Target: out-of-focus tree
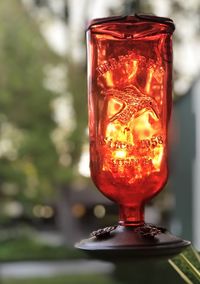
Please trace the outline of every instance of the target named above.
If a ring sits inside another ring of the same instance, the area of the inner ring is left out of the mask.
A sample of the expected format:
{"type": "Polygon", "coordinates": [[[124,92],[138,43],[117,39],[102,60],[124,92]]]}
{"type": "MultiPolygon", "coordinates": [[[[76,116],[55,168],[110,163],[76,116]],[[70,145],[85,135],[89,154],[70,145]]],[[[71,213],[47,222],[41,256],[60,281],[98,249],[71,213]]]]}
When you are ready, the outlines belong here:
{"type": "Polygon", "coordinates": [[[57,95],[58,93],[47,90],[44,85],[44,78],[45,74],[44,69],[46,65],[52,63],[54,64],[59,63],[59,58],[50,51],[43,38],[39,33],[37,25],[26,14],[20,1],[14,0],[2,0],[0,3],[0,103],[0,189],[3,197],[0,202],[11,201],[14,197],[15,200],[24,201],[22,209],[31,214],[32,203],[37,201],[44,202],[53,196],[54,192],[54,185],[59,179],[56,169],[59,171],[59,166],[64,172],[65,168],[58,163],[58,157],[55,147],[51,138],[51,133],[55,127],[55,123],[52,117],[51,102],[57,95]]]}
{"type": "Polygon", "coordinates": [[[5,212],[12,217],[16,217],[23,213],[31,217],[34,212],[38,213],[39,204],[55,202],[55,198],[58,194],[58,203],[59,221],[65,229],[70,224],[71,229],[76,227],[76,222],[71,222],[70,195],[73,182],[77,182],[78,173],[77,169],[82,149],[82,143],[85,138],[86,122],[86,109],[82,106],[86,105],[86,93],[85,89],[86,81],[85,63],[75,63],[71,60],[57,55],[50,49],[41,33],[40,27],[32,14],[28,14],[22,2],[17,0],[2,0],[0,4],[0,122],[0,174],[1,218],[5,212]],[[69,222],[65,222],[67,214],[69,222]],[[65,82],[69,82],[68,87],[65,82]]]}

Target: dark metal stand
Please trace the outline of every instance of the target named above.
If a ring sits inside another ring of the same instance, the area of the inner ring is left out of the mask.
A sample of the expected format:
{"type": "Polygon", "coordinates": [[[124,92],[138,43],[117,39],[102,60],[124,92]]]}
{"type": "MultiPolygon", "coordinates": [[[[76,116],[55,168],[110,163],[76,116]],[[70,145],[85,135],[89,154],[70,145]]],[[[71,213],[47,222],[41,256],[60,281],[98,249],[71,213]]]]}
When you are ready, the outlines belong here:
{"type": "Polygon", "coordinates": [[[133,227],[113,226],[98,230],[92,233],[90,238],[83,240],[75,245],[75,247],[84,251],[91,257],[94,259],[99,259],[109,261],[115,265],[115,269],[112,275],[113,279],[117,279],[117,283],[126,284],[130,284],[134,283],[141,284],[151,283],[158,284],[167,284],[169,283],[184,284],[184,282],[176,272],[172,269],[167,260],[183,251],[186,247],[190,245],[190,242],[172,235],[165,229],[148,224],[144,224],[143,226],[133,227]]]}
{"type": "Polygon", "coordinates": [[[114,256],[121,259],[123,258],[146,257],[153,257],[158,256],[162,257],[167,258],[171,257],[179,253],[191,244],[189,241],[182,240],[182,239],[172,235],[165,229],[154,226],[147,224],[142,225],[144,226],[134,227],[128,227],[118,226],[108,227],[99,230],[92,233],[90,238],[83,240],[75,245],[75,247],[80,249],[86,251],[90,256],[106,260],[112,260],[114,256]]]}

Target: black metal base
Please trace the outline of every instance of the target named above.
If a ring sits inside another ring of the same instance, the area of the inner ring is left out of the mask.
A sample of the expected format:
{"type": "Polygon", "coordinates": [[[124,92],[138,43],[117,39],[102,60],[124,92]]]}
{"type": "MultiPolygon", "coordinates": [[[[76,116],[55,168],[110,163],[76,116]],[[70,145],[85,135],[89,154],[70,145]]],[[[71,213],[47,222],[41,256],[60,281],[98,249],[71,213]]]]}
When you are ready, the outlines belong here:
{"type": "Polygon", "coordinates": [[[83,240],[75,245],[75,247],[84,251],[90,256],[96,258],[106,260],[121,259],[125,258],[144,257],[155,257],[157,256],[166,258],[172,257],[178,254],[191,244],[190,242],[174,236],[164,229],[147,224],[142,225],[144,226],[136,227],[129,227],[117,226],[104,228],[92,233],[90,238],[83,240]]]}

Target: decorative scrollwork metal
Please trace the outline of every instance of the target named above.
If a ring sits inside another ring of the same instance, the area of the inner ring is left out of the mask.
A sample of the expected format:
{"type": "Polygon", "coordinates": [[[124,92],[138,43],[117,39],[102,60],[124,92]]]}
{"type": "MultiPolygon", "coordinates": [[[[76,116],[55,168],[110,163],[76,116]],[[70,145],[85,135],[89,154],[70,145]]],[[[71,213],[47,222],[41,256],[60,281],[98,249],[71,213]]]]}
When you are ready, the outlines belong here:
{"type": "Polygon", "coordinates": [[[96,237],[98,239],[103,239],[109,237],[111,232],[115,230],[117,227],[117,225],[113,226],[107,227],[97,230],[98,231],[94,231],[89,235],[92,237],[96,237]]]}
{"type": "Polygon", "coordinates": [[[145,238],[154,238],[159,234],[163,233],[167,230],[161,227],[157,227],[153,225],[149,224],[143,224],[145,225],[136,228],[135,231],[137,233],[141,236],[145,238]]]}

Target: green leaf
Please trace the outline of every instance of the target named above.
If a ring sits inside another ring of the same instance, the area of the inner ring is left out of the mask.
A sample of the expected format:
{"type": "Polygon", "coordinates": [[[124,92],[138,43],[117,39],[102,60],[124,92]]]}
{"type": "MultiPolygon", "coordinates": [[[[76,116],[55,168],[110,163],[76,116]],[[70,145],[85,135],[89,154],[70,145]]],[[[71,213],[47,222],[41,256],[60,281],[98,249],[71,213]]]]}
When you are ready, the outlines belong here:
{"type": "Polygon", "coordinates": [[[183,279],[186,283],[191,284],[196,284],[200,283],[200,257],[198,253],[194,248],[195,247],[189,246],[191,247],[187,248],[184,252],[173,258],[169,260],[169,262],[171,265],[183,279]]]}

